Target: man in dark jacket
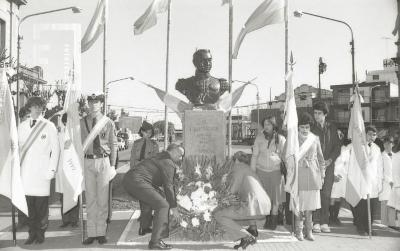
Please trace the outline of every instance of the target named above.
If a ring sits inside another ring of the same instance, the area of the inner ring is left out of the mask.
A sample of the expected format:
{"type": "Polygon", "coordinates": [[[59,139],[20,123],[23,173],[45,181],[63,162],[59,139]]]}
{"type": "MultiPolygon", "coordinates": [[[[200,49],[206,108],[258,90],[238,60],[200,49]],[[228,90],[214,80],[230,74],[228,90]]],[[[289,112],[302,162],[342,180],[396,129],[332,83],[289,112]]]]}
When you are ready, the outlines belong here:
{"type": "Polygon", "coordinates": [[[329,223],[330,218],[332,223],[340,224],[338,217],[340,206],[338,202],[334,206],[330,207],[330,200],[332,188],[334,180],[334,164],[336,159],[340,153],[341,142],[339,138],[337,127],[329,122],[326,121],[326,117],[329,111],[327,104],[323,102],[318,102],[313,105],[314,115],[316,123],[312,126],[311,130],[315,135],[319,136],[321,146],[326,164],[325,176],[323,186],[320,194],[321,198],[321,209],[316,210],[313,215],[314,226],[313,231],[316,232],[330,232],[329,223]]]}
{"type": "Polygon", "coordinates": [[[149,249],[159,249],[157,250],[171,249],[172,246],[164,243],[162,239],[169,236],[169,209],[171,208],[172,214],[179,218],[179,216],[174,188],[174,178],[176,168],[184,153],[183,148],[175,144],[168,145],[167,151],[164,151],[149,159],[145,159],[132,169],[127,172],[123,180],[123,185],[125,189],[133,198],[138,199],[140,203],[154,210],[153,229],[150,228],[151,222],[151,217],[140,217],[140,226],[144,231],[153,232],[149,244],[149,249]],[[163,187],[165,197],[160,191],[160,187],[163,187]]]}

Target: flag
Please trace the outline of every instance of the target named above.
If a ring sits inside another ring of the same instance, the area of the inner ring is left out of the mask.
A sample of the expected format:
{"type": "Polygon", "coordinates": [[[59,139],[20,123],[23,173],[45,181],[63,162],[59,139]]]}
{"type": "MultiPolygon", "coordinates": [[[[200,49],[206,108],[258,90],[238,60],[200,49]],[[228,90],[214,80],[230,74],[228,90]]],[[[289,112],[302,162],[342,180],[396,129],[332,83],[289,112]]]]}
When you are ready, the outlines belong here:
{"type": "Polygon", "coordinates": [[[137,35],[141,34],[145,31],[149,29],[157,24],[157,15],[167,11],[168,10],[169,0],[153,0],[153,1],[150,6],[146,9],[145,13],[136,20],[134,24],[134,34],[137,35]]]}
{"type": "Polygon", "coordinates": [[[81,51],[82,53],[88,50],[96,41],[102,32],[104,32],[104,28],[106,23],[107,16],[107,12],[108,0],[99,0],[93,16],[88,27],[87,28],[85,33],[81,41],[81,51]]]}
{"type": "Polygon", "coordinates": [[[396,18],[395,24],[395,28],[394,29],[392,32],[393,36],[396,36],[397,33],[400,27],[399,28],[400,24],[400,22],[399,13],[396,18]]]}
{"type": "Polygon", "coordinates": [[[268,25],[284,22],[284,14],[285,0],[265,0],[252,14],[248,19],[245,24],[245,25],[241,30],[237,38],[234,49],[233,58],[235,59],[237,58],[239,49],[244,38],[248,33],[256,30],[268,25]]]}
{"type": "Polygon", "coordinates": [[[64,135],[63,144],[70,147],[62,147],[61,160],[59,164],[58,172],[57,176],[61,191],[63,194],[63,213],[65,213],[77,205],[79,196],[82,192],[83,188],[83,152],[80,131],[79,105],[78,101],[80,94],[76,84],[73,81],[69,83],[65,99],[64,110],[67,114],[67,122],[64,135]]]}
{"type": "Polygon", "coordinates": [[[220,97],[218,101],[216,102],[217,108],[217,109],[222,111],[225,113],[229,112],[236,104],[239,100],[244,90],[244,88],[250,83],[246,83],[241,86],[234,91],[230,93],[226,93],[220,97]]]}
{"type": "Polygon", "coordinates": [[[295,100],[293,84],[292,83],[292,71],[289,71],[286,76],[287,83],[286,98],[285,108],[284,125],[287,131],[286,147],[285,156],[285,162],[287,170],[287,177],[285,187],[286,192],[290,193],[290,210],[297,215],[299,214],[299,201],[298,178],[298,164],[299,152],[298,129],[298,119],[295,100]]]}
{"type": "Polygon", "coordinates": [[[20,172],[20,165],[17,128],[13,103],[6,76],[6,70],[2,68],[0,70],[0,133],[1,137],[0,152],[0,194],[1,194],[11,199],[12,204],[25,214],[28,215],[28,210],[20,172]]]}
{"type": "Polygon", "coordinates": [[[350,153],[349,169],[347,177],[347,181],[345,199],[353,206],[357,205],[361,198],[365,198],[368,192],[369,177],[368,170],[368,158],[366,150],[367,143],[366,140],[366,136],[361,106],[362,98],[358,91],[358,87],[357,85],[354,95],[351,97],[350,104],[353,100],[353,105],[351,109],[351,113],[348,132],[348,138],[352,140],[353,151],[350,153]]]}
{"type": "Polygon", "coordinates": [[[176,97],[168,93],[157,88],[150,84],[144,83],[146,82],[138,81],[141,83],[155,90],[156,94],[165,105],[176,113],[182,120],[182,114],[185,110],[189,110],[193,109],[193,105],[184,101],[183,101],[176,97]]]}

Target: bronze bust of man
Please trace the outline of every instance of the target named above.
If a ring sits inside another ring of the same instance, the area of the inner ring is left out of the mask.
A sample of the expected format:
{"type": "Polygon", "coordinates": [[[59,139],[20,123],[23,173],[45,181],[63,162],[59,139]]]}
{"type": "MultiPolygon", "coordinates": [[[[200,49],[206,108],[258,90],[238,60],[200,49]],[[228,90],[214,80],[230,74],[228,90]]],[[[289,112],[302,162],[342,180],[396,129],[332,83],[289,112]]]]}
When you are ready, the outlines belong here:
{"type": "Polygon", "coordinates": [[[196,71],[195,75],[189,78],[183,79],[179,79],[176,84],[175,88],[180,92],[185,95],[192,104],[197,107],[202,106],[211,108],[217,102],[219,98],[224,92],[228,91],[230,86],[226,79],[219,79],[211,76],[210,71],[212,67],[212,57],[210,51],[211,50],[201,49],[196,51],[193,55],[193,63],[196,67],[196,71]]]}

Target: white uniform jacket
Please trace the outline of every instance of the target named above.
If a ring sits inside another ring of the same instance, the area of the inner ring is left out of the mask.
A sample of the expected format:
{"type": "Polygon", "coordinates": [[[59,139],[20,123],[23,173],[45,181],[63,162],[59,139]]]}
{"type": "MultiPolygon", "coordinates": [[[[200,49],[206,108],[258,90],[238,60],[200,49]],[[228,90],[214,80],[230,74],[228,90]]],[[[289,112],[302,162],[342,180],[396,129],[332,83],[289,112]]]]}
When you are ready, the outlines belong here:
{"type": "Polygon", "coordinates": [[[32,129],[30,126],[32,122],[32,118],[28,119],[20,124],[18,128],[19,144],[20,150],[28,138],[32,130],[37,126],[39,121],[42,121],[47,124],[27,151],[25,158],[21,166],[21,175],[26,195],[33,196],[50,196],[50,182],[54,177],[57,167],[60,149],[58,139],[57,130],[54,124],[40,116],[37,120],[36,124],[32,129]]]}
{"type": "Polygon", "coordinates": [[[382,185],[382,191],[379,195],[379,200],[381,201],[385,201],[389,200],[391,191],[391,188],[390,183],[393,182],[392,167],[392,159],[385,150],[384,152],[383,150],[382,155],[383,170],[382,185]]]}
{"type": "Polygon", "coordinates": [[[370,193],[370,198],[378,198],[378,197],[382,190],[382,182],[383,170],[382,155],[379,146],[374,143],[371,143],[371,146],[367,146],[367,152],[369,160],[369,163],[367,168],[370,179],[369,189],[370,193]]]}
{"type": "Polygon", "coordinates": [[[398,153],[393,154],[392,159],[392,171],[393,187],[391,191],[390,197],[388,202],[387,205],[396,209],[396,210],[400,210],[400,152],[396,152],[398,153]]]}

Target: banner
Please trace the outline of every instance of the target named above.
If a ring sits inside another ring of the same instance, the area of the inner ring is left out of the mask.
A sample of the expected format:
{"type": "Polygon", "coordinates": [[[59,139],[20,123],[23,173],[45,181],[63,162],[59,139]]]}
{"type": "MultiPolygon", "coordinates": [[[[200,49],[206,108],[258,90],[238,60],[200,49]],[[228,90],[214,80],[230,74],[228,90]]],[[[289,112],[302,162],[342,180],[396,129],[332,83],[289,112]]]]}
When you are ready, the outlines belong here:
{"type": "Polygon", "coordinates": [[[134,33],[135,35],[139,35],[157,24],[157,15],[166,12],[168,9],[169,0],[153,0],[153,1],[150,6],[146,9],[145,13],[136,20],[134,24],[134,33]]]}
{"type": "Polygon", "coordinates": [[[96,9],[89,25],[87,28],[85,33],[81,41],[81,51],[82,53],[86,51],[95,43],[98,38],[104,31],[104,27],[106,23],[107,15],[106,16],[107,6],[107,0],[99,0],[96,9]]]}

